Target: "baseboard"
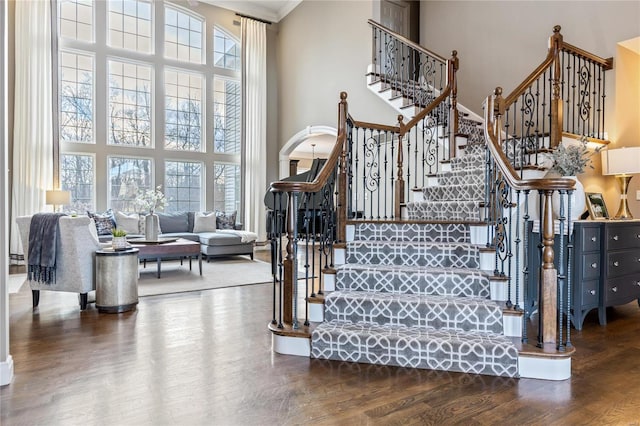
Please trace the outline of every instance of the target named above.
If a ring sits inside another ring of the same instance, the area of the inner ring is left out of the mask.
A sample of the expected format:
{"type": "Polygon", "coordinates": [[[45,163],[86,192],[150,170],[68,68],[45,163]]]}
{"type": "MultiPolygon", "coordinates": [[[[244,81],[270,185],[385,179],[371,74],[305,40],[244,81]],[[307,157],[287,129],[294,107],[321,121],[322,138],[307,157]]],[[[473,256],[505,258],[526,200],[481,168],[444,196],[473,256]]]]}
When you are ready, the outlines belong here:
{"type": "Polygon", "coordinates": [[[0,363],[0,386],[8,385],[12,381],[14,372],[12,356],[8,354],[7,360],[0,363]]]}

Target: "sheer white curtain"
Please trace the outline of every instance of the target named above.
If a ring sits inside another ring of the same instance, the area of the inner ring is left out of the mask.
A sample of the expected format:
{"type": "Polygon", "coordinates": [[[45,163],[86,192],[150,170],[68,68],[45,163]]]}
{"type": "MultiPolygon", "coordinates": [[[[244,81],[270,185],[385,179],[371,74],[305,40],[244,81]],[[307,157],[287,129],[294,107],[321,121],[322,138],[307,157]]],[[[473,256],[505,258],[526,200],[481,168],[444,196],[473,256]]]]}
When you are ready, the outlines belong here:
{"type": "Polygon", "coordinates": [[[45,191],[53,187],[53,141],[52,118],[51,4],[49,0],[15,1],[15,86],[13,156],[13,165],[11,170],[12,186],[11,233],[10,250],[11,256],[23,254],[15,218],[22,215],[31,214],[45,209],[45,191]]]}
{"type": "Polygon", "coordinates": [[[244,220],[245,228],[258,234],[258,241],[266,241],[266,220],[263,199],[264,194],[267,189],[266,174],[266,67],[266,24],[247,18],[242,18],[242,35],[244,103],[245,169],[245,187],[244,198],[245,216],[244,220]]]}

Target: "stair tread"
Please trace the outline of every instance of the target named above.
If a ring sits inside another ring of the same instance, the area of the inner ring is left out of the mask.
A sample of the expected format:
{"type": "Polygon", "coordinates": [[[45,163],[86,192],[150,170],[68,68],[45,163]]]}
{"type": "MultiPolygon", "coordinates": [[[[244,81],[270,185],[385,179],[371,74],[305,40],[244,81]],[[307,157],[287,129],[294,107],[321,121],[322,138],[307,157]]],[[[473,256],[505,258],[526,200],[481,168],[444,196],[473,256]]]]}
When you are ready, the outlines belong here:
{"type": "Polygon", "coordinates": [[[403,272],[415,274],[456,274],[475,275],[488,278],[491,276],[488,272],[478,269],[460,268],[426,267],[402,265],[376,264],[343,264],[336,268],[338,272],[343,272],[357,270],[379,271],[386,272],[403,272]]]}
{"type": "Polygon", "coordinates": [[[518,377],[518,349],[512,341],[499,334],[436,329],[423,327],[397,326],[383,326],[334,320],[320,324],[312,333],[311,357],[315,358],[429,369],[510,377],[518,377]]]}
{"type": "Polygon", "coordinates": [[[408,293],[390,293],[363,291],[344,290],[336,290],[325,296],[325,303],[331,300],[342,298],[346,298],[356,300],[369,299],[367,300],[390,301],[404,301],[422,304],[433,303],[446,303],[453,302],[459,305],[484,305],[488,307],[502,312],[502,308],[498,302],[481,296],[462,296],[440,295],[431,295],[408,293]]]}
{"type": "Polygon", "coordinates": [[[375,333],[385,335],[390,335],[394,334],[399,335],[412,335],[417,338],[438,338],[446,340],[477,340],[489,342],[494,341],[508,346],[514,350],[517,356],[517,349],[511,338],[498,333],[469,331],[438,329],[431,327],[412,326],[400,325],[381,325],[361,322],[355,323],[347,321],[335,320],[320,323],[314,330],[314,332],[324,329],[337,329],[346,330],[357,333],[361,333],[365,335],[375,333]]]}
{"type": "Polygon", "coordinates": [[[346,245],[352,247],[369,245],[367,246],[392,246],[404,246],[402,247],[413,246],[434,248],[441,247],[446,248],[457,247],[461,247],[479,249],[480,245],[467,242],[441,242],[419,241],[402,241],[384,240],[386,241],[378,240],[353,240],[346,245]]]}

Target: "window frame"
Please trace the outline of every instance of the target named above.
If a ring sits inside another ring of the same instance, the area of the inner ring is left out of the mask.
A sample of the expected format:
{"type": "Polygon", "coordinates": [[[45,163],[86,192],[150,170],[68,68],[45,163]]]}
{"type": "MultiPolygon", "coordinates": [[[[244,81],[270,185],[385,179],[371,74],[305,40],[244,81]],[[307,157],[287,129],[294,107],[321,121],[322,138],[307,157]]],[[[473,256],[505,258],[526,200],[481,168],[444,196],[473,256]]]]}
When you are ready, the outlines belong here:
{"type": "MultiPolygon", "coordinates": [[[[242,159],[244,139],[240,125],[240,153],[215,153],[213,145],[213,119],[209,116],[213,108],[213,96],[212,89],[214,76],[234,79],[240,86],[240,106],[237,119],[242,123],[242,82],[240,72],[213,66],[213,27],[223,30],[239,44],[240,28],[232,26],[232,18],[217,13],[218,9],[214,6],[202,4],[196,10],[166,1],[158,0],[151,3],[154,53],[150,54],[109,46],[107,42],[109,28],[106,20],[96,19],[106,14],[108,7],[104,1],[93,2],[94,40],[90,42],[58,36],[58,49],[54,54],[59,55],[59,50],[73,51],[82,54],[94,55],[93,91],[94,101],[93,122],[94,144],[61,141],[57,136],[55,143],[59,149],[58,155],[88,153],[95,156],[95,171],[96,178],[93,202],[98,212],[111,207],[110,191],[111,185],[108,176],[108,163],[110,157],[118,157],[151,159],[152,174],[151,179],[153,186],[164,185],[165,173],[165,161],[202,162],[203,168],[201,209],[213,210],[214,201],[208,175],[216,163],[228,163],[238,167],[240,184],[239,193],[243,190],[242,159]],[[151,82],[151,147],[138,147],[108,144],[109,136],[109,74],[108,65],[110,60],[152,67],[151,82]],[[165,70],[171,70],[202,75],[203,85],[201,127],[201,151],[186,151],[165,149],[165,100],[166,94],[164,76],[165,70]],[[187,11],[189,16],[200,17],[204,20],[202,47],[204,62],[200,64],[166,58],[164,54],[164,40],[157,31],[165,31],[164,12],[166,6],[187,11]]],[[[240,215],[244,207],[244,201],[241,197],[238,201],[240,215]]],[[[54,108],[59,111],[57,97],[54,101],[54,108]]]]}

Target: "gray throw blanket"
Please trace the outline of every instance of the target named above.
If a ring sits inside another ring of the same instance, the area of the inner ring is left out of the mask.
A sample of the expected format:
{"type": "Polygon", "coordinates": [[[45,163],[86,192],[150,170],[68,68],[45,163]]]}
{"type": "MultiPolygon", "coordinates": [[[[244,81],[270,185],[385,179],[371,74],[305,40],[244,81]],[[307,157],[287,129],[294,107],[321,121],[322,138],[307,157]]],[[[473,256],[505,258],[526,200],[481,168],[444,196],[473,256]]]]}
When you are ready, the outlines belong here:
{"type": "Polygon", "coordinates": [[[40,213],[33,216],[30,224],[29,239],[28,262],[28,280],[31,280],[47,284],[55,284],[56,252],[59,217],[66,215],[63,213],[40,213]]]}

